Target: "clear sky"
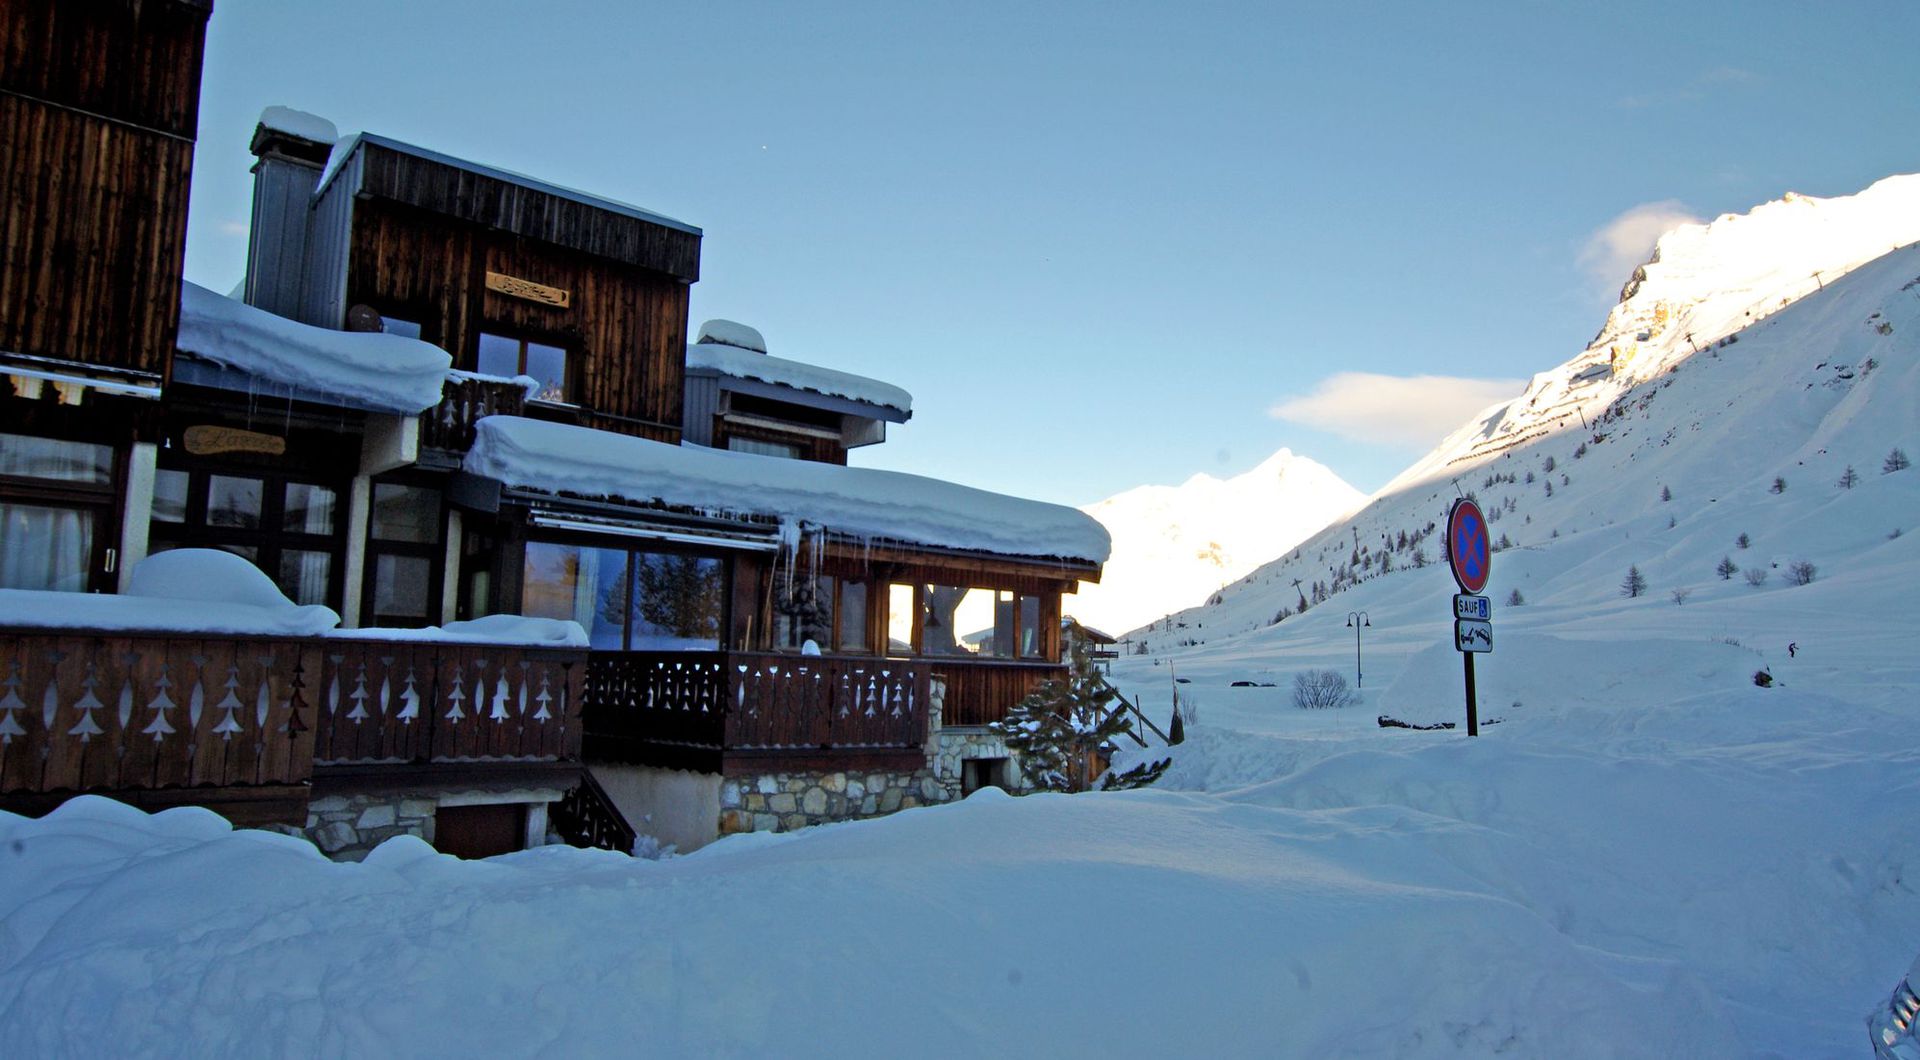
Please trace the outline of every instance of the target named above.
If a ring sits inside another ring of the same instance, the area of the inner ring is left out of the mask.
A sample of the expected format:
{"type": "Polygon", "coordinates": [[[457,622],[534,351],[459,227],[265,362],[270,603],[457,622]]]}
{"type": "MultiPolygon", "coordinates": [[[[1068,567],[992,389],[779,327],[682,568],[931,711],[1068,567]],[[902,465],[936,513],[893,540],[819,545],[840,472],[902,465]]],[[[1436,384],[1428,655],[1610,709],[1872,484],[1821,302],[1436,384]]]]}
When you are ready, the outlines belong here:
{"type": "Polygon", "coordinates": [[[774,354],[888,380],[915,394],[914,418],[853,460],[1063,503],[1085,504],[1134,485],[1244,472],[1283,446],[1322,462],[1365,491],[1381,486],[1470,413],[1579,351],[1661,226],[1745,209],[1786,192],[1847,195],[1886,175],[1920,170],[1920,6],[1909,0],[1851,3],[1004,3],[992,0],[929,4],[714,0],[692,3],[219,0],[209,28],[187,258],[187,278],[225,292],[243,271],[250,184],[246,146],[259,110],[275,104],[652,209],[706,230],[691,323],[720,316],[759,327],[774,354]]]}

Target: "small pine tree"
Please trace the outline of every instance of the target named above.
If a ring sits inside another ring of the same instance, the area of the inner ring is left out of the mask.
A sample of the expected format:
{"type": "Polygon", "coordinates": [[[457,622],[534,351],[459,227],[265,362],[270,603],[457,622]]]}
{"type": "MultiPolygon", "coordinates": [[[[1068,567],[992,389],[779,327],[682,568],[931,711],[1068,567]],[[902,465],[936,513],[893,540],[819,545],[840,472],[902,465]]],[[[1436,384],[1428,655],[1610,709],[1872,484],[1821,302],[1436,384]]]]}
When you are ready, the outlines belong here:
{"type": "Polygon", "coordinates": [[[1670,502],[1672,498],[1672,492],[1668,486],[1662,485],[1660,493],[1660,500],[1663,502],[1670,502]]]}
{"type": "Polygon", "coordinates": [[[1506,606],[1514,607],[1524,606],[1525,600],[1520,590],[1516,587],[1510,593],[1506,600],[1506,606]]]}
{"type": "Polygon", "coordinates": [[[1094,755],[1132,727],[1124,712],[1106,709],[1118,695],[1091,663],[1081,642],[1072,643],[1069,677],[1045,682],[1009,710],[1006,719],[989,726],[1018,757],[1029,786],[1037,790],[1075,792],[1088,790],[1092,783],[1091,771],[1094,755]]]}
{"type": "Polygon", "coordinates": [[[1729,580],[1740,568],[1728,557],[1724,557],[1716,567],[1715,571],[1722,580],[1729,580]]]}
{"type": "Polygon", "coordinates": [[[1777,495],[1783,493],[1786,488],[1786,484],[1783,477],[1776,477],[1769,491],[1770,492],[1777,495]]]}
{"type": "Polygon", "coordinates": [[[1858,484],[1859,477],[1852,466],[1848,464],[1837,483],[1841,488],[1850,490],[1858,484]]]}
{"type": "Polygon", "coordinates": [[[1553,472],[1557,466],[1555,459],[1550,455],[1545,458],[1542,466],[1542,470],[1547,473],[1553,472]]]}
{"type": "Polygon", "coordinates": [[[1636,565],[1630,565],[1629,571],[1621,584],[1620,594],[1631,598],[1640,596],[1645,592],[1647,585],[1645,578],[1638,570],[1636,565]]]}
{"type": "Polygon", "coordinates": [[[1888,474],[1903,470],[1910,466],[1910,461],[1902,449],[1896,447],[1890,451],[1883,464],[1883,474],[1888,474]]]}
{"type": "Polygon", "coordinates": [[[1750,548],[1750,538],[1747,533],[1743,532],[1736,539],[1737,548],[1744,550],[1750,548]]]}

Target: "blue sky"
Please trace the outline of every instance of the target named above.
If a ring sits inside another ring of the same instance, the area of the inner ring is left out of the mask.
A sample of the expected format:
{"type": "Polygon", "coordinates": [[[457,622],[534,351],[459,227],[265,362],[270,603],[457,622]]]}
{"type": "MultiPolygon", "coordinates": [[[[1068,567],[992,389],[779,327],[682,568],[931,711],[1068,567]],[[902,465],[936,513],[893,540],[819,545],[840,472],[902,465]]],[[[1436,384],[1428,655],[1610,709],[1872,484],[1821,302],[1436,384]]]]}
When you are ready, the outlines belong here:
{"type": "Polygon", "coordinates": [[[692,289],[693,323],[720,316],[759,327],[775,354],[885,379],[915,394],[915,417],[854,460],[1063,503],[1084,504],[1134,485],[1244,472],[1283,446],[1326,464],[1362,490],[1378,488],[1480,404],[1574,354],[1596,332],[1627,273],[1663,224],[1743,210],[1786,192],[1847,195],[1886,175],[1920,169],[1920,66],[1911,61],[1920,10],[1908,0],[1820,4],[1299,3],[499,3],[223,0],[209,27],[186,275],[224,292],[243,269],[253,122],[274,103],[656,210],[704,228],[702,280],[692,289]]]}

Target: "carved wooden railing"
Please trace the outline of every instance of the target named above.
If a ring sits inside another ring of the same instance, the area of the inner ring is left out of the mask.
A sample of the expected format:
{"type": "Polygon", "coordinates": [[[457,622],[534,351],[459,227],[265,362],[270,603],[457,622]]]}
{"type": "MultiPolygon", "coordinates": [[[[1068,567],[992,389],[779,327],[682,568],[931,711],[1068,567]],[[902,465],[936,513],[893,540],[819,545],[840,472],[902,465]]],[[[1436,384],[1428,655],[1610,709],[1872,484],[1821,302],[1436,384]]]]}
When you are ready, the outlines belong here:
{"type": "Polygon", "coordinates": [[[946,658],[927,661],[929,668],[947,681],[942,720],[943,726],[978,726],[1003,721],[1009,709],[1046,680],[1066,679],[1068,672],[1066,665],[1054,663],[946,658]]]}
{"type": "Polygon", "coordinates": [[[586,651],[575,649],[543,649],[514,646],[349,639],[326,640],[311,697],[314,704],[315,759],[321,766],[417,762],[548,761],[578,759],[583,733],[580,720],[586,651]]]}
{"type": "Polygon", "coordinates": [[[0,629],[0,794],[305,785],[319,766],[438,762],[554,761],[579,758],[585,650],[334,638],[206,637],[0,629]]]}
{"type": "Polygon", "coordinates": [[[799,656],[773,653],[673,652],[594,652],[588,662],[585,721],[592,755],[632,761],[653,760],[674,748],[707,752],[800,753],[923,748],[929,734],[930,668],[924,663],[856,656],[799,656]]]}
{"type": "Polygon", "coordinates": [[[298,784],[310,779],[313,762],[311,677],[319,662],[318,642],[243,638],[68,633],[51,631],[0,631],[0,794],[98,790],[252,786],[298,784]]]}
{"type": "Polygon", "coordinates": [[[472,446],[475,435],[474,424],[483,417],[490,415],[521,415],[525,409],[526,393],[522,385],[514,382],[455,375],[445,381],[441,403],[420,416],[420,445],[424,449],[463,454],[472,446]]]}

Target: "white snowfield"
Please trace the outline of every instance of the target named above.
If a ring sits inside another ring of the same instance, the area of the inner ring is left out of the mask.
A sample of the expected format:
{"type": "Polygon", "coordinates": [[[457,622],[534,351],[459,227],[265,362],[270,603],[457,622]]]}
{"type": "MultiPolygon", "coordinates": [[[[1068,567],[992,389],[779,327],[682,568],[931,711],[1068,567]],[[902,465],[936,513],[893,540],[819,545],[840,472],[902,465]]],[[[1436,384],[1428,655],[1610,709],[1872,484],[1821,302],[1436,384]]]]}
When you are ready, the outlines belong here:
{"type": "Polygon", "coordinates": [[[1127,631],[1182,607],[1197,603],[1333,521],[1357,509],[1367,498],[1323,465],[1283,448],[1249,471],[1224,480],[1200,473],[1178,486],[1144,485],[1082,508],[1107,527],[1114,547],[1099,584],[1083,584],[1069,606],[1075,617],[1101,628],[1127,631]]]}
{"type": "Polygon", "coordinates": [[[914,475],[662,443],[518,417],[490,416],[478,421],[475,443],[465,458],[465,470],[512,486],[645,503],[658,502],[724,517],[757,516],[779,519],[785,525],[811,524],[858,537],[1031,556],[1104,562],[1109,552],[1108,534],[1095,520],[1073,508],[1007,496],[914,475]]]}
{"type": "Polygon", "coordinates": [[[269,313],[184,281],[177,348],[207,361],[243,372],[258,380],[283,384],[359,408],[415,414],[438,404],[451,362],[448,353],[426,342],[392,334],[348,332],[310,326],[269,313]]]}
{"type": "MultiPolygon", "coordinates": [[[[1157,790],[1015,799],[986,791],[962,803],[785,835],[740,836],[661,862],[550,847],[469,865],[395,839],[358,865],[328,864],[304,841],[229,829],[199,810],[143,813],[84,797],[39,821],[0,816],[0,1055],[557,1055],[998,1056],[1025,1049],[1075,1056],[1836,1058],[1866,1056],[1865,1021],[1920,950],[1919,727],[1920,470],[1886,458],[1920,453],[1920,248],[1876,259],[1740,332],[1739,342],[1689,357],[1595,405],[1615,414],[1477,455],[1476,424],[1433,458],[1432,468],[1148,637],[1155,653],[1118,659],[1113,678],[1162,719],[1175,689],[1199,712],[1185,745],[1122,757],[1175,759],[1157,790]],[[1458,476],[1512,541],[1492,561],[1494,652],[1477,659],[1482,734],[1377,728],[1375,715],[1459,723],[1465,712],[1439,535],[1425,538],[1425,568],[1397,536],[1443,518],[1458,476]],[[1356,665],[1347,612],[1364,610],[1359,704],[1304,712],[1288,703],[1294,673],[1356,665]],[[1323,580],[1364,546],[1358,582],[1276,625],[1297,576],[1323,580]],[[1645,596],[1618,593],[1630,564],[1649,582],[1645,596]]],[[[488,419],[502,466],[565,471],[566,438],[520,440],[518,426],[488,419]]],[[[1775,274],[1793,277],[1797,244],[1780,242],[1775,274]]],[[[605,485],[631,453],[572,481],[605,485]]]]}

